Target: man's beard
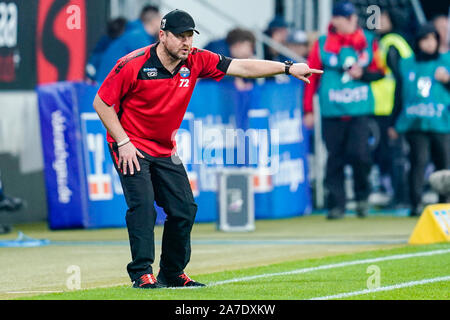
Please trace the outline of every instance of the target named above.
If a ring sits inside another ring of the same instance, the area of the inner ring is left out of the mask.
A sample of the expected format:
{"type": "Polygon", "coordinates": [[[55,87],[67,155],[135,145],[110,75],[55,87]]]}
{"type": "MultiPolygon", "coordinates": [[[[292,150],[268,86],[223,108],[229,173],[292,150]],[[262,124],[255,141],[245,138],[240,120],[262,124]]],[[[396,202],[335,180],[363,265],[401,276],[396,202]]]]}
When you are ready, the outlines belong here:
{"type": "Polygon", "coordinates": [[[186,60],[187,58],[187,56],[185,57],[179,55],[175,52],[170,50],[170,49],[165,46],[164,45],[166,53],[172,58],[170,59],[177,60],[186,60]]]}

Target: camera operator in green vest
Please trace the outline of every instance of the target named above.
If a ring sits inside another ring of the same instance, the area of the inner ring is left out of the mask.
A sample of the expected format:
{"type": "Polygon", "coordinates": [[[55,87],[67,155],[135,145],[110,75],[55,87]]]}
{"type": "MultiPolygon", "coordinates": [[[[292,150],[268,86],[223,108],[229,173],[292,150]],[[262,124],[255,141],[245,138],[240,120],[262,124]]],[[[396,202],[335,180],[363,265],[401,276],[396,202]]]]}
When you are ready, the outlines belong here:
{"type": "Polygon", "coordinates": [[[371,167],[371,159],[369,147],[369,129],[368,124],[369,118],[374,112],[374,98],[370,86],[371,82],[382,78],[384,74],[378,60],[378,45],[373,33],[362,30],[358,25],[358,18],[354,5],[347,1],[335,3],[333,10],[333,16],[326,35],[321,36],[314,45],[308,58],[308,63],[313,67],[320,67],[325,70],[319,82],[314,78],[309,85],[305,87],[304,98],[304,123],[307,128],[313,126],[313,95],[318,92],[322,122],[323,137],[328,153],[326,169],[325,185],[327,192],[327,199],[328,219],[338,219],[344,217],[346,205],[346,196],[344,184],[345,179],[344,168],[347,163],[351,165],[353,170],[354,193],[357,206],[356,210],[358,217],[366,217],[368,212],[368,197],[370,190],[368,178],[371,167]]]}
{"type": "Polygon", "coordinates": [[[409,58],[413,52],[404,35],[404,30],[406,30],[407,16],[400,9],[382,10],[380,17],[379,27],[375,30],[379,37],[380,60],[385,72],[385,77],[370,84],[375,98],[374,121],[376,122],[379,132],[378,138],[372,152],[373,162],[379,167],[379,190],[372,195],[381,203],[388,204],[396,204],[397,207],[407,202],[407,194],[405,186],[406,182],[406,175],[404,147],[402,140],[390,140],[388,134],[388,129],[390,125],[390,116],[394,107],[394,103],[401,105],[401,92],[400,87],[396,88],[396,83],[401,76],[399,67],[401,59],[409,58]]]}
{"type": "MultiPolygon", "coordinates": [[[[410,216],[420,216],[423,208],[421,202],[424,183],[425,170],[430,158],[434,164],[436,170],[449,169],[450,163],[450,53],[439,53],[440,36],[432,24],[428,24],[419,28],[414,45],[414,56],[401,61],[400,65],[402,96],[402,105],[399,109],[395,106],[392,116],[395,127],[389,129],[390,136],[394,139],[399,138],[397,133],[404,133],[410,148],[409,156],[410,162],[409,182],[411,209],[410,216]]],[[[441,196],[440,201],[446,202],[441,196]]]]}

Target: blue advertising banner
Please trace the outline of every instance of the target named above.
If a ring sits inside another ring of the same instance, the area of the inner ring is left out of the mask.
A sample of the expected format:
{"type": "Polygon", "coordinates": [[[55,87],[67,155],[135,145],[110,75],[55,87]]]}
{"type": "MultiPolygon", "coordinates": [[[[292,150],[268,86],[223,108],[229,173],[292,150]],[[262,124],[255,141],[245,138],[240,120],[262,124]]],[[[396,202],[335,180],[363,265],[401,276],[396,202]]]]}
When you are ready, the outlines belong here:
{"type": "Polygon", "coordinates": [[[38,93],[45,168],[44,167],[47,190],[47,197],[49,212],[49,224],[51,229],[117,227],[125,226],[125,219],[126,205],[119,179],[110,156],[105,138],[106,131],[92,106],[92,102],[98,89],[97,87],[82,83],[61,82],[55,84],[38,86],[38,93]]]}
{"type": "Polygon", "coordinates": [[[255,210],[256,218],[280,218],[300,215],[311,211],[310,189],[307,179],[307,169],[308,133],[302,126],[301,104],[303,91],[303,86],[297,81],[279,84],[269,80],[262,85],[255,85],[253,89],[248,91],[237,91],[231,81],[219,84],[209,81],[202,81],[197,85],[186,116],[180,129],[177,142],[179,154],[187,169],[198,205],[197,221],[215,221],[217,213],[217,172],[223,167],[235,167],[246,166],[254,168],[255,210]],[[229,139],[230,135],[240,136],[244,139],[229,139]]]}
{"type": "MultiPolygon", "coordinates": [[[[303,86],[297,81],[281,84],[269,81],[262,85],[255,85],[252,90],[237,91],[231,81],[218,84],[212,81],[200,81],[197,85],[187,112],[176,137],[178,154],[184,163],[198,207],[196,222],[216,222],[218,212],[217,195],[217,172],[224,167],[250,167],[254,169],[255,211],[256,218],[277,218],[303,215],[311,210],[310,192],[307,177],[306,157],[308,148],[306,133],[302,126],[301,101],[303,86]]],[[[65,82],[37,87],[39,103],[49,210],[49,221],[51,229],[74,228],[125,227],[125,213],[127,209],[119,179],[110,156],[105,137],[106,131],[91,104],[99,87],[83,83],[65,82]]],[[[157,207],[158,216],[157,223],[164,223],[165,214],[162,209],[157,207]]]]}
{"type": "Polygon", "coordinates": [[[75,83],[74,88],[78,99],[79,109],[79,116],[81,139],[81,147],[83,154],[83,164],[85,172],[87,184],[89,219],[88,227],[106,227],[125,226],[125,214],[127,207],[124,199],[119,177],[114,167],[105,137],[106,131],[101,121],[92,106],[92,103],[98,89],[99,88],[81,83],[75,83]]]}
{"type": "Polygon", "coordinates": [[[47,199],[49,214],[49,224],[51,229],[74,228],[79,228],[88,226],[89,216],[87,206],[87,188],[84,171],[82,164],[82,157],[80,128],[77,119],[79,114],[77,98],[72,84],[64,83],[38,86],[38,94],[41,134],[44,159],[44,171],[47,193],[47,199]]]}
{"type": "Polygon", "coordinates": [[[260,182],[256,188],[255,210],[256,218],[276,218],[300,215],[311,211],[310,190],[307,178],[307,158],[308,145],[307,132],[302,125],[302,110],[301,105],[303,90],[303,86],[294,81],[280,84],[270,81],[261,86],[255,87],[252,101],[256,107],[248,111],[250,127],[265,128],[270,130],[268,145],[271,149],[267,151],[268,166],[258,164],[258,169],[261,173],[258,178],[260,182]],[[270,173],[269,178],[266,173],[270,173]]]}

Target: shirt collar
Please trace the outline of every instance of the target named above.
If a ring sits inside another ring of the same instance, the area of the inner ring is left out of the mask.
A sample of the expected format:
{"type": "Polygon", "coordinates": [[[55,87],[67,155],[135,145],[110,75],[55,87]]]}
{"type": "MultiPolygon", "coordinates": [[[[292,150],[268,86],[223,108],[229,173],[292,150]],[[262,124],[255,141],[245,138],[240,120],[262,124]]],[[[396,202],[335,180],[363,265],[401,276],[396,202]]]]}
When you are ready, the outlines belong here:
{"type": "MultiPolygon", "coordinates": [[[[160,43],[158,40],[150,49],[150,57],[149,61],[151,65],[161,70],[163,70],[169,74],[171,74],[163,65],[159,58],[157,54],[156,49],[160,43]]],[[[181,68],[186,62],[187,61],[181,61],[174,70],[173,76],[177,74],[181,68]]]]}

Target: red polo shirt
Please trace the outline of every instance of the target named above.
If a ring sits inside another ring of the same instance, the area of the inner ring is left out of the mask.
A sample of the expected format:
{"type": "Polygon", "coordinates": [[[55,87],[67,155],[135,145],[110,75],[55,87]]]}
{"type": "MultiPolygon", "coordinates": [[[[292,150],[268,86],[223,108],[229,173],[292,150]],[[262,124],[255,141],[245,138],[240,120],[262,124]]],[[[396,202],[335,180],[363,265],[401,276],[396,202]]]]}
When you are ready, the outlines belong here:
{"type": "MultiPolygon", "coordinates": [[[[181,62],[172,74],[163,66],[156,53],[157,43],[150,46],[139,49],[118,60],[117,64],[104,81],[98,92],[99,97],[108,105],[114,107],[123,128],[134,145],[139,149],[155,157],[167,157],[175,153],[175,133],[179,129],[198,78],[212,78],[219,82],[224,76],[232,59],[208,51],[193,48],[187,59],[181,62]]],[[[110,143],[116,142],[108,132],[106,140],[110,143]]]]}

